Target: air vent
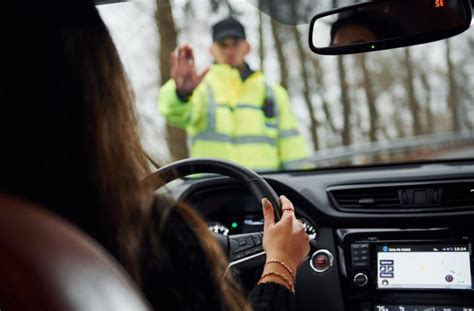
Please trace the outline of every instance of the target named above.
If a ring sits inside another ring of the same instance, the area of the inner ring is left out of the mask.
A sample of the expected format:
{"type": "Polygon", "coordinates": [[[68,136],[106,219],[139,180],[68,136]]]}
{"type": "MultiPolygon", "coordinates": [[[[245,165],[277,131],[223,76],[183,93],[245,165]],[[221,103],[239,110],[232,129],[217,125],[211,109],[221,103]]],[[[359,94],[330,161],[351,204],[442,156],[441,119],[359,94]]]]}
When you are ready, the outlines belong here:
{"type": "Polygon", "coordinates": [[[453,184],[449,184],[445,185],[443,202],[443,206],[450,209],[457,208],[469,208],[474,209],[474,180],[473,182],[469,182],[453,184]]]}
{"type": "Polygon", "coordinates": [[[400,202],[397,188],[393,187],[374,187],[372,188],[357,188],[349,189],[351,188],[329,190],[329,192],[339,209],[349,211],[353,211],[357,210],[362,212],[378,210],[376,211],[384,210],[391,211],[400,209],[400,202]]]}
{"type": "Polygon", "coordinates": [[[408,183],[337,186],[328,188],[328,192],[329,196],[336,208],[343,211],[373,213],[388,213],[437,212],[441,212],[474,209],[474,181],[435,181],[424,183],[408,183]]]}

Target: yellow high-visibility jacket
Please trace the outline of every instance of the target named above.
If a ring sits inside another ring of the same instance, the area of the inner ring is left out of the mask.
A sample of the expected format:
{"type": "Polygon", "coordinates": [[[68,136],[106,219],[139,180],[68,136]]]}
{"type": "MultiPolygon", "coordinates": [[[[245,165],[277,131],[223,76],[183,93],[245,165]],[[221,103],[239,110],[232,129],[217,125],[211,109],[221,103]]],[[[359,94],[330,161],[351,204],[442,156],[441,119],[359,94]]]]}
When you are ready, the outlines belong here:
{"type": "Polygon", "coordinates": [[[191,157],[219,158],[234,161],[244,166],[258,171],[301,168],[307,166],[308,150],[305,140],[299,133],[296,120],[291,110],[288,95],[285,89],[276,84],[270,85],[266,83],[262,72],[254,72],[246,79],[242,81],[239,71],[228,65],[217,64],[211,66],[210,70],[201,84],[197,87],[188,101],[182,101],[177,97],[175,80],[169,81],[163,85],[160,91],[158,103],[159,110],[171,125],[186,129],[187,133],[191,139],[191,157]],[[269,112],[268,102],[273,103],[270,108],[274,110],[269,112]]]}

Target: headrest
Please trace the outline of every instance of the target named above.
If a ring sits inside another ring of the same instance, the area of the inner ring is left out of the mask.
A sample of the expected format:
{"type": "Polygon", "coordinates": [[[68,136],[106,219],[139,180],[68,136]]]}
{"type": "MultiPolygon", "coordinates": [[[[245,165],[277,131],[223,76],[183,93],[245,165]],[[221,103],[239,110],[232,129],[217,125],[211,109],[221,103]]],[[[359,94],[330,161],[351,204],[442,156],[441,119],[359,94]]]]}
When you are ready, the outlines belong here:
{"type": "Polygon", "coordinates": [[[120,265],[99,245],[84,233],[66,221],[39,207],[18,198],[0,194],[0,309],[5,310],[144,310],[151,309],[138,288],[120,265]]]}

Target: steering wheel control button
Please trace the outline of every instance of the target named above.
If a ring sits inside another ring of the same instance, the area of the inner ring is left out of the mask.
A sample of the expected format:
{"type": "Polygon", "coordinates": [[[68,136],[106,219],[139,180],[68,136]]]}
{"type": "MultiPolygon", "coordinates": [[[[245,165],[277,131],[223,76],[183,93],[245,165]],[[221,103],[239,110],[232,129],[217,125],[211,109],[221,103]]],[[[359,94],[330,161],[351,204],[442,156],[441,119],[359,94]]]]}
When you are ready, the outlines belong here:
{"type": "Polygon", "coordinates": [[[354,282],[356,286],[361,287],[365,286],[368,282],[368,278],[366,274],[362,273],[359,273],[354,276],[354,282]]]}
{"type": "Polygon", "coordinates": [[[229,239],[231,252],[230,261],[234,261],[253,255],[263,252],[262,241],[262,233],[256,233],[251,235],[247,234],[239,236],[230,237],[229,239]]]}
{"type": "Polygon", "coordinates": [[[245,237],[241,237],[231,238],[231,244],[233,245],[237,245],[232,252],[234,254],[240,253],[244,251],[248,250],[254,247],[255,245],[253,240],[251,236],[243,236],[245,237]]]}
{"type": "Polygon", "coordinates": [[[253,235],[252,237],[255,244],[257,246],[262,244],[262,238],[260,233],[253,235]]]}
{"type": "Polygon", "coordinates": [[[326,271],[331,267],[333,266],[333,262],[334,258],[332,254],[327,250],[322,249],[315,252],[312,256],[310,261],[310,265],[313,270],[319,273],[325,272],[326,271]]]}

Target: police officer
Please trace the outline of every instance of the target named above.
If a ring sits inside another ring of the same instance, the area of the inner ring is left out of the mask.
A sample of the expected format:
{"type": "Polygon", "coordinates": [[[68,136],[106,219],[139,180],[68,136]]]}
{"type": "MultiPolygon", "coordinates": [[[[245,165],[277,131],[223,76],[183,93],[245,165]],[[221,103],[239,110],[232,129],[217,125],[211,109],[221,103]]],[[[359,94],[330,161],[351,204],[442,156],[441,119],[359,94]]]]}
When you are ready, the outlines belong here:
{"type": "Polygon", "coordinates": [[[227,18],[212,26],[213,44],[210,51],[215,61],[213,65],[202,73],[198,74],[195,68],[193,50],[189,45],[180,46],[171,56],[172,67],[171,72],[172,79],[163,85],[160,91],[158,104],[159,110],[166,118],[171,125],[185,129],[191,139],[191,156],[227,159],[258,171],[301,168],[307,166],[308,151],[305,140],[299,133],[296,120],[291,110],[288,94],[281,86],[267,82],[262,72],[252,70],[244,60],[251,48],[246,39],[245,29],[241,23],[233,18],[227,18]]]}

